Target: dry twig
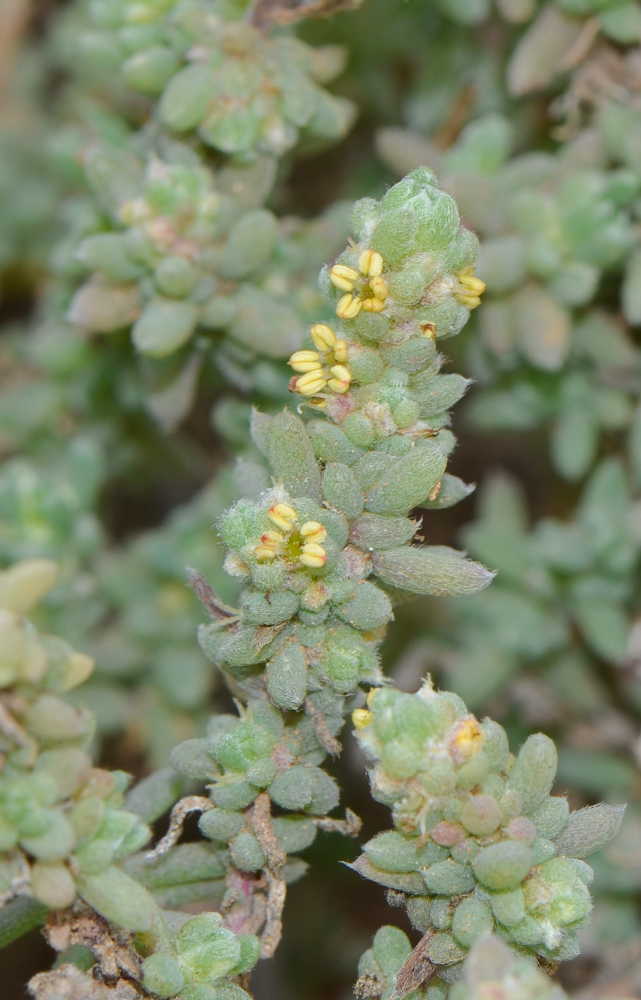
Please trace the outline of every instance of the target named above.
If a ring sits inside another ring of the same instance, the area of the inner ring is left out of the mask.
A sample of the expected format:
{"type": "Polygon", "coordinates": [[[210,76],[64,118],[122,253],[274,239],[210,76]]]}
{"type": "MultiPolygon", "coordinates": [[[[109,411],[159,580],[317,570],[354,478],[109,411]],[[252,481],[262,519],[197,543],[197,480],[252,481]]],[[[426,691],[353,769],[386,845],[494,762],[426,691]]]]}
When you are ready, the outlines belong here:
{"type": "Polygon", "coordinates": [[[203,813],[213,808],[213,802],[206,797],[193,795],[181,799],[173,808],[171,812],[169,828],[166,834],[158,843],[155,848],[144,855],[147,861],[156,860],[168,852],[178,841],[183,831],[184,821],[189,814],[196,812],[203,813]]]}

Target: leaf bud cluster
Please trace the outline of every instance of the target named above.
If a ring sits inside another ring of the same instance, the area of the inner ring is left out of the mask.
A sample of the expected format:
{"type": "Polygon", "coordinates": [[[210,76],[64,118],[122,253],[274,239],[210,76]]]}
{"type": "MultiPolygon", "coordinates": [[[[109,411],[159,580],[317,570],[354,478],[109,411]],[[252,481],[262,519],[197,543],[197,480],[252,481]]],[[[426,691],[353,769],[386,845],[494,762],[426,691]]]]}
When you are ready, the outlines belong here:
{"type": "Polygon", "coordinates": [[[143,984],[154,996],[165,998],[178,996],[184,1000],[245,1000],[251,995],[229,980],[249,972],[260,956],[260,941],[252,934],[237,934],[223,925],[223,917],[217,912],[205,912],[191,918],[183,914],[173,915],[184,918],[176,933],[166,935],[162,944],[142,962],[143,984]]]}
{"type": "Polygon", "coordinates": [[[205,145],[225,154],[248,158],[260,152],[282,157],[300,139],[330,141],[342,138],[355,117],[352,103],[332,95],[322,87],[342,71],[344,60],[342,50],[336,45],[317,50],[288,35],[265,36],[247,20],[233,20],[222,6],[203,1],[140,4],[134,0],[120,0],[116,3],[93,3],[90,8],[90,27],[78,33],[78,61],[97,63],[112,77],[120,76],[126,86],[157,101],[157,122],[176,135],[194,132],[205,145]]]}
{"type": "Polygon", "coordinates": [[[95,768],[87,749],[94,732],[94,720],[87,710],[71,706],[62,696],[85,681],[93,670],[93,660],[73,650],[63,639],[35,632],[24,617],[55,583],[58,569],[50,560],[23,560],[0,574],[0,686],[3,696],[0,720],[0,899],[6,906],[18,895],[28,895],[51,909],[65,909],[79,896],[102,915],[131,930],[148,930],[155,916],[155,904],[145,889],[123,872],[118,863],[149,840],[150,831],[135,813],[122,810],[128,775],[95,768]]]}

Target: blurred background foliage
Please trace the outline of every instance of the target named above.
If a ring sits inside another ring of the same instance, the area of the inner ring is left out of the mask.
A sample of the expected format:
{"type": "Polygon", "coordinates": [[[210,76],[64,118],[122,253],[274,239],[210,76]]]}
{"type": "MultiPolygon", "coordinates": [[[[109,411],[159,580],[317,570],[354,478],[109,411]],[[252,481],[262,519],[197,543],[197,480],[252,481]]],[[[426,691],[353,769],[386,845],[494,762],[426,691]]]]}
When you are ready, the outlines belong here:
{"type": "MultiPolygon", "coordinates": [[[[195,641],[202,610],[185,584],[185,566],[203,571],[225,602],[235,598],[213,525],[226,507],[249,488],[255,455],[248,431],[251,404],[273,413],[287,400],[287,358],[310,322],[324,316],[315,273],[345,246],[348,203],[362,196],[380,197],[387,186],[419,164],[432,167],[482,242],[478,271],[488,289],[482,308],[446,350],[452,367],[475,382],[454,418],[459,441],[451,472],[479,485],[476,494],[446,512],[417,511],[430,543],[461,545],[500,574],[487,592],[468,598],[411,600],[399,607],[383,652],[386,669],[402,690],[414,691],[427,671],[463,697],[475,713],[500,720],[515,745],[542,728],[561,748],[557,787],[576,807],[600,801],[630,803],[621,833],[596,859],[595,921],[583,937],[583,953],[557,974],[562,987],[581,1000],[641,996],[641,658],[640,577],[641,533],[641,4],[603,0],[365,0],[360,8],[278,29],[270,39],[227,36],[227,51],[257,71],[251,87],[241,72],[215,83],[233,111],[213,121],[193,107],[199,80],[184,79],[184,53],[196,42],[215,65],[217,37],[145,31],[124,0],[1,0],[0,16],[0,568],[28,556],[53,557],[63,568],[37,622],[97,659],[97,670],[76,698],[98,715],[94,757],[140,776],[165,763],[174,744],[200,734],[212,709],[227,710],[231,701],[195,641]],[[189,240],[188,267],[176,242],[189,240]]],[[[358,958],[380,924],[394,919],[378,891],[342,866],[358,848],[331,834],[304,853],[311,869],[288,896],[283,944],[272,962],[260,964],[251,985],[259,999],[349,997],[358,958]]],[[[360,753],[349,738],[341,761],[332,766],[348,806],[363,817],[366,837],[388,825],[384,809],[369,800],[360,753]]],[[[6,951],[8,997],[19,997],[27,977],[49,962],[37,934],[6,951]]],[[[223,16],[238,16],[241,4],[219,2],[223,16]]]]}

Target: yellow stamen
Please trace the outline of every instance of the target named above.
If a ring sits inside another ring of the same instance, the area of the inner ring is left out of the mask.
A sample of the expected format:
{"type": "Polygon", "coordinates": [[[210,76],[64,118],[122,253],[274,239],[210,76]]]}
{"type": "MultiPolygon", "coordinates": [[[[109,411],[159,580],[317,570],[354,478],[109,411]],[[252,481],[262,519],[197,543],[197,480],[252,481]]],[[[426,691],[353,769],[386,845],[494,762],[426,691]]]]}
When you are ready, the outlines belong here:
{"type": "Polygon", "coordinates": [[[321,568],[326,563],[326,551],[321,545],[309,542],[305,544],[299,557],[299,562],[304,565],[310,568],[321,568]]]}
{"type": "Polygon", "coordinates": [[[346,342],[341,339],[336,341],[336,344],[334,348],[334,357],[336,362],[343,365],[347,360],[348,351],[346,342]]]}
{"type": "Polygon", "coordinates": [[[369,250],[362,253],[359,258],[359,268],[362,274],[372,277],[375,277],[381,274],[383,267],[383,258],[378,252],[369,250]]]}
{"type": "Polygon", "coordinates": [[[280,533],[272,531],[266,531],[261,537],[261,541],[263,545],[276,551],[280,549],[284,541],[284,537],[280,533]]]}
{"type": "Polygon", "coordinates": [[[373,713],[365,709],[360,708],[354,710],[352,713],[352,720],[355,728],[360,731],[370,725],[373,719],[373,713]]]}
{"type": "Polygon", "coordinates": [[[481,300],[479,296],[461,294],[457,294],[455,297],[460,303],[470,309],[473,309],[477,307],[481,304],[481,300]]]}
{"type": "Polygon", "coordinates": [[[262,545],[257,545],[254,550],[254,554],[257,559],[272,559],[276,557],[276,552],[266,546],[262,545]]]}
{"type": "Polygon", "coordinates": [[[352,379],[352,375],[347,368],[341,365],[336,365],[331,368],[331,373],[334,377],[328,381],[329,388],[338,393],[343,393],[347,391],[352,379]]]}
{"type": "Polygon", "coordinates": [[[330,269],[330,274],[341,277],[348,280],[355,281],[360,277],[359,272],[355,269],[346,265],[336,264],[330,269]]]}
{"type": "Polygon", "coordinates": [[[334,265],[330,270],[329,275],[330,279],[334,286],[343,291],[352,291],[354,288],[354,283],[360,276],[358,272],[352,268],[341,265],[334,265]]]}
{"type": "Polygon", "coordinates": [[[296,392],[301,394],[311,396],[323,390],[327,385],[327,380],[323,377],[321,372],[314,371],[300,376],[296,382],[296,392]]]}
{"type": "Polygon", "coordinates": [[[300,532],[305,541],[305,547],[307,547],[308,543],[319,543],[325,540],[327,536],[327,532],[325,528],[320,522],[314,521],[309,521],[302,525],[300,532]]]}
{"type": "Polygon", "coordinates": [[[386,299],[389,293],[388,287],[385,281],[380,277],[374,277],[370,282],[370,286],[376,297],[380,299],[386,299]]]}
{"type": "Polygon", "coordinates": [[[321,371],[320,355],[316,352],[310,351],[298,351],[289,359],[288,363],[296,372],[308,373],[314,371],[321,371]]]}
{"type": "Polygon", "coordinates": [[[362,307],[364,311],[371,311],[377,313],[382,312],[385,307],[385,302],[379,298],[370,298],[363,300],[362,307]]]}
{"type": "Polygon", "coordinates": [[[337,342],[336,337],[333,331],[327,324],[321,323],[317,323],[312,326],[309,331],[311,340],[320,352],[324,353],[333,348],[337,342]]]}
{"type": "Polygon", "coordinates": [[[350,294],[346,294],[338,301],[336,308],[336,313],[339,318],[350,319],[354,319],[359,313],[362,307],[363,300],[350,294]]]}
{"type": "Polygon", "coordinates": [[[371,706],[373,699],[376,694],[380,689],[376,687],[371,688],[367,695],[366,700],[367,706],[371,706]]]}
{"type": "Polygon", "coordinates": [[[290,531],[293,525],[297,520],[297,512],[290,506],[279,502],[269,509],[268,514],[269,519],[278,527],[285,531],[290,531]]]}
{"type": "Polygon", "coordinates": [[[313,361],[318,363],[320,360],[320,356],[317,351],[305,350],[300,350],[293,353],[290,358],[288,363],[292,365],[299,362],[309,362],[313,361]]]}
{"type": "Polygon", "coordinates": [[[479,278],[469,275],[458,275],[458,281],[474,295],[481,296],[486,289],[486,283],[479,278]]]}

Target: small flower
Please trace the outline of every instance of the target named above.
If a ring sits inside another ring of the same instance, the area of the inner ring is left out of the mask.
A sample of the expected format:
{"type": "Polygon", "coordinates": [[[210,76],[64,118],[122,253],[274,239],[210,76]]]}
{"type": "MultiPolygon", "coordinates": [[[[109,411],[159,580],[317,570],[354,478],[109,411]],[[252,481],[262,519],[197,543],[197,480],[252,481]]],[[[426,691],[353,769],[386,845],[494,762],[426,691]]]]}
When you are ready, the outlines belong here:
{"type": "Polygon", "coordinates": [[[358,260],[359,271],[345,265],[335,265],[330,271],[330,279],[335,286],[346,293],[340,299],[336,308],[336,314],[342,319],[354,319],[361,311],[382,312],[385,307],[385,301],[389,293],[387,285],[381,275],[384,267],[383,257],[377,251],[367,250],[361,253],[358,260]]]}
{"type": "Polygon", "coordinates": [[[476,718],[472,716],[461,719],[455,723],[450,732],[449,743],[454,760],[459,763],[469,759],[477,754],[482,747],[484,739],[483,733],[476,718]]]}
{"type": "Polygon", "coordinates": [[[333,330],[326,323],[317,323],[310,328],[310,337],[318,351],[304,350],[295,352],[290,358],[288,363],[295,371],[303,373],[302,377],[291,379],[290,390],[309,396],[317,394],[326,388],[337,393],[346,393],[353,376],[345,366],[348,354],[346,341],[337,338],[333,330]]]}
{"type": "Polygon", "coordinates": [[[257,559],[273,559],[282,549],[285,539],[279,532],[267,531],[261,537],[261,543],[253,550],[257,559]]]}
{"type": "Polygon", "coordinates": [[[357,708],[352,713],[352,720],[355,728],[360,731],[370,725],[373,719],[373,713],[367,709],[357,708]]]}

